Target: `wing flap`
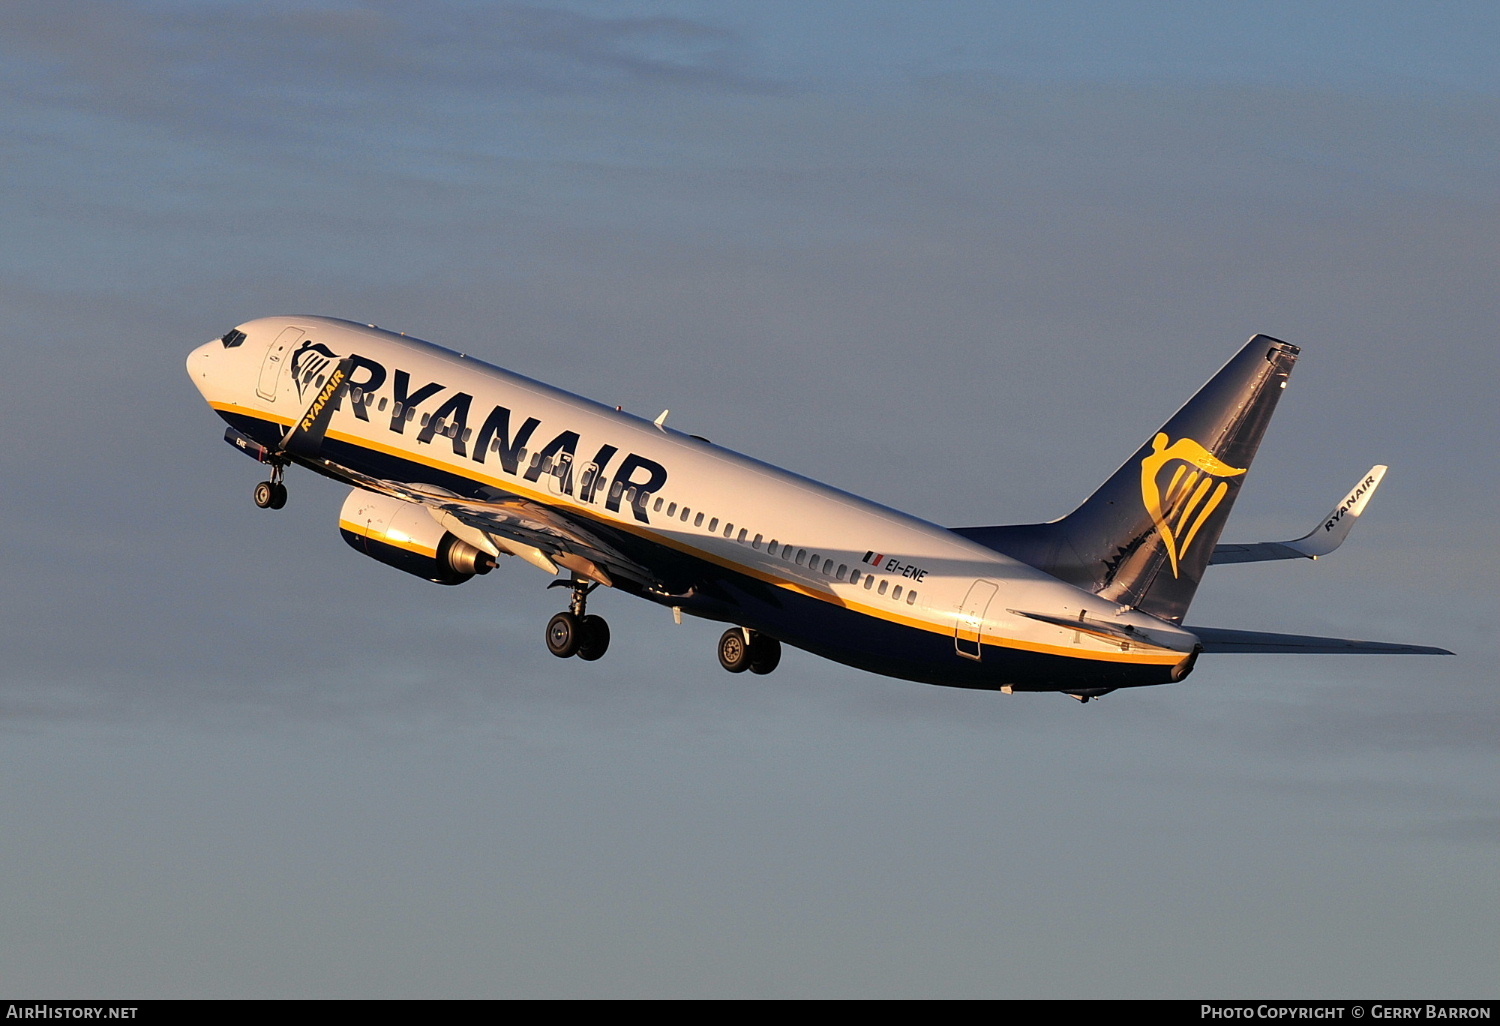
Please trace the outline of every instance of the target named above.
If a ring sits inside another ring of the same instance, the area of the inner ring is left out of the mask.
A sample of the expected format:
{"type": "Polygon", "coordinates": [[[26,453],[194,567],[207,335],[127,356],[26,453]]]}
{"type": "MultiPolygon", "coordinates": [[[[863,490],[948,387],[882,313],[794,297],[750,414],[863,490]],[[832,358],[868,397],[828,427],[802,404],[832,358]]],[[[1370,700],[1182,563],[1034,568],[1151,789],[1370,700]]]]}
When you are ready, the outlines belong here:
{"type": "Polygon", "coordinates": [[[496,491],[490,499],[469,499],[435,485],[379,479],[325,459],[303,457],[306,464],[355,486],[425,506],[437,521],[459,537],[494,555],[497,548],[511,552],[552,574],[561,566],[613,587],[614,578],[625,578],[659,594],[671,592],[659,573],[622,552],[604,531],[597,530],[587,519],[571,515],[565,510],[516,495],[496,491]]]}

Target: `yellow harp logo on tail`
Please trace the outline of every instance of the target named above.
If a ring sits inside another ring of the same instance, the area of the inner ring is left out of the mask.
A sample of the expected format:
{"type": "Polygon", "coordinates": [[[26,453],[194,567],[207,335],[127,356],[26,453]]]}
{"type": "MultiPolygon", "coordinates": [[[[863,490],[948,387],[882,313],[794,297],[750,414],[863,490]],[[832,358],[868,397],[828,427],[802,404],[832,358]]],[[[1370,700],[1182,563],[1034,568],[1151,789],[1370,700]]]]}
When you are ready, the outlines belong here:
{"type": "Polygon", "coordinates": [[[1174,576],[1179,576],[1179,564],[1203,525],[1222,501],[1228,490],[1227,481],[1215,480],[1243,475],[1248,468],[1234,468],[1218,459],[1201,444],[1187,436],[1171,443],[1166,433],[1158,433],[1152,441],[1152,454],[1141,460],[1141,491],[1144,505],[1157,527],[1167,550],[1174,576]],[[1170,478],[1166,473],[1171,466],[1170,478]]]}

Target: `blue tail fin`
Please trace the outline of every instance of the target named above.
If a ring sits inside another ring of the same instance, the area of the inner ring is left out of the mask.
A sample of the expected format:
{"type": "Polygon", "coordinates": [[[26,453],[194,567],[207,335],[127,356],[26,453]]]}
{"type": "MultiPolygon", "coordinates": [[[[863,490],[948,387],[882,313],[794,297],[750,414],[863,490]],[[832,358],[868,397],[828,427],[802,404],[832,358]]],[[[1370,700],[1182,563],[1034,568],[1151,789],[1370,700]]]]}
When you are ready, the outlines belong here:
{"type": "Polygon", "coordinates": [[[1265,335],[1256,335],[1107,481],[1073,513],[1052,523],[954,529],[959,533],[1100,596],[1174,622],[1182,622],[1300,349],[1265,335]]]}

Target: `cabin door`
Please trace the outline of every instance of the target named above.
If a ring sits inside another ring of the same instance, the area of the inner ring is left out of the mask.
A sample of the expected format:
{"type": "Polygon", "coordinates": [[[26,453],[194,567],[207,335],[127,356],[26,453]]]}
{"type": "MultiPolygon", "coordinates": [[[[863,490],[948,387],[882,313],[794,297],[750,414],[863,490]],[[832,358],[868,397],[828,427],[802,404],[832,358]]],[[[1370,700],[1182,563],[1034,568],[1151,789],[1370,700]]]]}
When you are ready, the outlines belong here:
{"type": "Polygon", "coordinates": [[[262,366],[257,387],[257,391],[261,398],[271,401],[275,401],[277,384],[282,367],[285,363],[287,351],[304,336],[305,332],[298,328],[285,328],[269,348],[262,366]]]}
{"type": "Polygon", "coordinates": [[[981,632],[988,606],[998,590],[998,585],[986,580],[976,580],[971,586],[960,610],[955,627],[955,645],[958,655],[978,661],[981,659],[981,632]]]}

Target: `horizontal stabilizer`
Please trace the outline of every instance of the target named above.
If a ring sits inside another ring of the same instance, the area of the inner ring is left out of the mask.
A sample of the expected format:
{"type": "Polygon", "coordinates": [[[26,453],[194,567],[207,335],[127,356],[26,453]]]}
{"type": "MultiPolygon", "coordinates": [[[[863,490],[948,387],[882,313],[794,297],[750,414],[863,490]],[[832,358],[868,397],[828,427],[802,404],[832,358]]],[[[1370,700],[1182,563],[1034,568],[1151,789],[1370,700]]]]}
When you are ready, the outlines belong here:
{"type": "Polygon", "coordinates": [[[1450,651],[1435,647],[1376,642],[1334,638],[1188,626],[1184,629],[1200,638],[1205,653],[1284,653],[1310,654],[1404,654],[1453,655],[1450,651]]]}
{"type": "Polygon", "coordinates": [[[1375,491],[1388,468],[1378,464],[1369,471],[1312,531],[1300,538],[1288,541],[1245,544],[1217,544],[1209,562],[1215,564],[1251,562],[1299,558],[1317,558],[1331,553],[1344,541],[1375,491]]]}
{"type": "Polygon", "coordinates": [[[1168,647],[1130,625],[1114,623],[1085,617],[1075,618],[1012,609],[1008,612],[1069,630],[1082,632],[1125,647],[1134,644],[1161,648],[1168,647]]]}

